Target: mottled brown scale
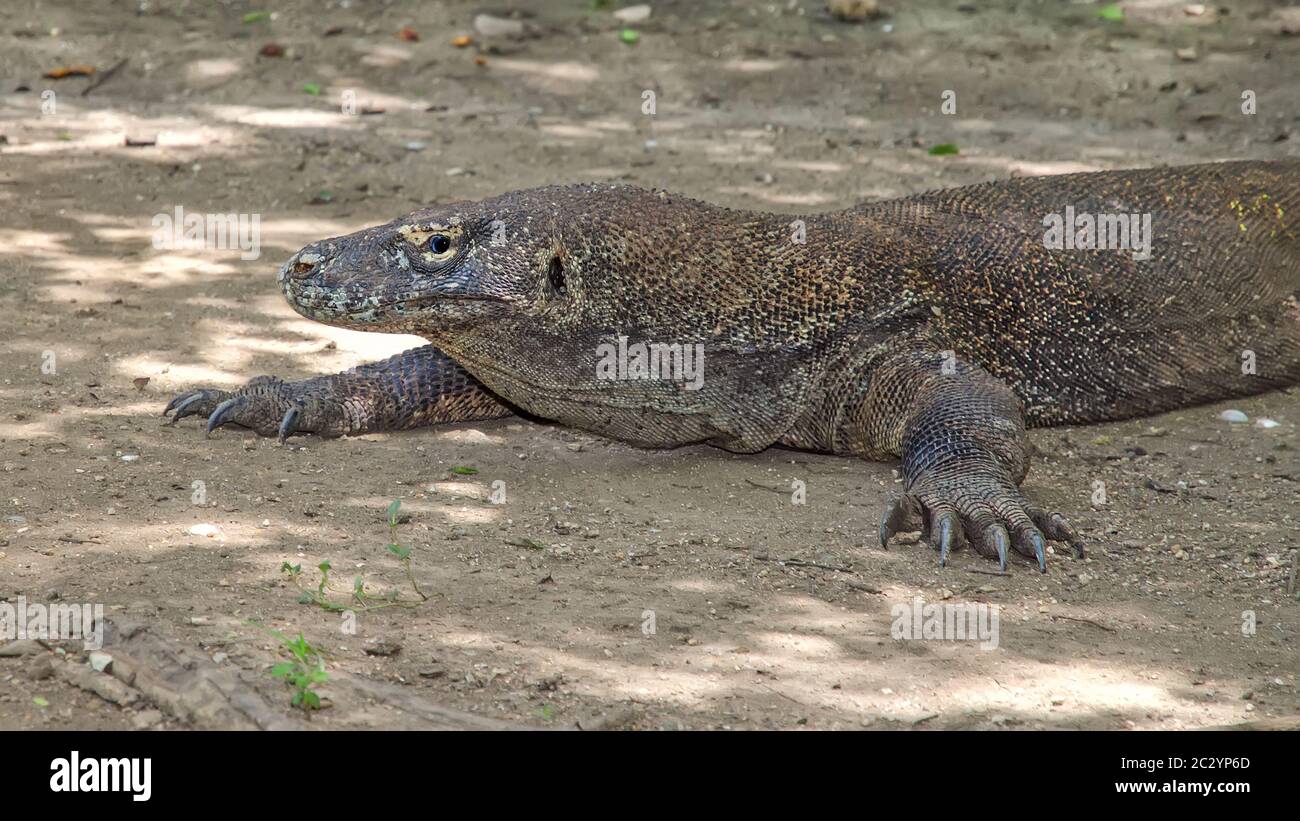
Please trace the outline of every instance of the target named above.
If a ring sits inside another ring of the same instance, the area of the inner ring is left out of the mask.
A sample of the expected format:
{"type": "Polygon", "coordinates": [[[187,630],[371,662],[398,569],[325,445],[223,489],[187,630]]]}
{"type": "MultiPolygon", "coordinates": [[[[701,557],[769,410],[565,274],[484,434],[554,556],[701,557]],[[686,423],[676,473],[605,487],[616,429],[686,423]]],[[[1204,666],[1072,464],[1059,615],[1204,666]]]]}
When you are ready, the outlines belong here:
{"type": "Polygon", "coordinates": [[[344,375],[292,383],[264,379],[232,394],[200,392],[178,397],[178,415],[208,414],[210,428],[229,421],[263,432],[354,433],[503,415],[510,407],[643,446],[676,446],[700,441],[747,453],[775,444],[878,459],[901,456],[907,489],[881,522],[881,540],[918,515],[942,556],[964,541],[1004,562],[1008,546],[1043,562],[1043,538],[1079,542],[1063,517],[1031,507],[1017,490],[1029,467],[1024,428],[1119,419],[1263,391],[1300,381],[1300,219],[1300,162],[1287,160],[1016,179],[935,192],[803,218],[805,242],[796,242],[795,216],[726,209],[663,192],[606,184],[543,188],[430,208],[352,235],[313,243],[288,262],[279,279],[291,303],[306,316],[345,327],[420,334],[432,345],[344,375]],[[1044,217],[1070,206],[1078,213],[1151,214],[1151,258],[1142,262],[1125,250],[1057,250],[1046,247],[1044,217]],[[607,381],[598,377],[599,346],[618,339],[704,346],[705,376],[700,390],[688,390],[683,379],[607,381]],[[452,250],[439,262],[422,253],[431,226],[455,226],[452,250]],[[1242,372],[1249,351],[1256,372],[1242,372]]]}

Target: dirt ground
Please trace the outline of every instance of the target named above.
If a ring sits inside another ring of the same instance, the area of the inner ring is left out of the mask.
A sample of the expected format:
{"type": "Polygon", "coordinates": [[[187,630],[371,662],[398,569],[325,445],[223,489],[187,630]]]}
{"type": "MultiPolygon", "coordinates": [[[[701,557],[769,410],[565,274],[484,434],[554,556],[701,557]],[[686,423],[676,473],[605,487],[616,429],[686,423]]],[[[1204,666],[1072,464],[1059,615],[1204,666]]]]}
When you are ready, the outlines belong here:
{"type": "MultiPolygon", "coordinates": [[[[421,726],[415,701],[525,726],[642,728],[1186,728],[1294,720],[1300,713],[1300,605],[1287,589],[1300,533],[1300,401],[1281,392],[1114,425],[1036,431],[1027,496],[1070,516],[1092,549],[1082,562],[1056,550],[1046,576],[1019,561],[1008,576],[966,551],[943,570],[923,543],[880,549],[874,534],[883,502],[899,486],[895,466],[774,449],[748,457],[703,447],[656,453],[521,419],[338,440],[295,438],[287,448],[232,428],[206,439],[192,419],[170,428],[159,414],[172,394],[196,386],[234,387],[263,372],[298,379],[385,357],[420,340],[337,330],[299,318],[279,296],[273,272],[305,243],[389,220],[420,205],[557,182],[623,179],[737,207],[802,212],[1013,175],[1300,155],[1300,37],[1276,3],[1224,3],[1192,16],[1180,2],[1129,3],[1123,22],[1100,20],[1096,4],[1067,2],[887,3],[891,16],[859,25],[833,20],[818,2],[657,2],[629,44],[611,11],[584,0],[505,4],[278,0],[264,3],[6,0],[0,25],[0,601],[101,602],[112,621],[138,625],[294,723],[289,690],[268,674],[285,652],[250,619],[308,640],[328,654],[317,728],[421,726]],[[351,634],[339,614],[305,603],[280,566],[300,563],[307,586],[331,563],[330,599],[345,602],[357,575],[370,591],[411,590],[389,544],[385,508],[396,498],[409,518],[397,530],[428,603],[359,613],[351,634]],[[891,638],[891,607],[914,600],[999,604],[1000,646],[891,638]],[[151,219],[174,210],[261,215],[262,257],[244,261],[238,250],[156,250],[151,219]],[[483,11],[525,21],[524,35],[480,36],[472,22],[483,11]],[[91,78],[43,79],[45,71],[83,63],[99,69],[91,78]],[[382,113],[343,113],[344,94],[382,113]],[[944,90],[956,91],[956,114],[940,111],[944,90]],[[793,481],[806,482],[806,505],[792,503],[793,481]],[[655,114],[642,113],[644,90],[655,91],[655,114]],[[1258,111],[1241,112],[1246,89],[1258,111]]],[[[224,726],[216,719],[138,700],[123,707],[51,673],[48,659],[0,656],[0,729],[224,726]]]]}

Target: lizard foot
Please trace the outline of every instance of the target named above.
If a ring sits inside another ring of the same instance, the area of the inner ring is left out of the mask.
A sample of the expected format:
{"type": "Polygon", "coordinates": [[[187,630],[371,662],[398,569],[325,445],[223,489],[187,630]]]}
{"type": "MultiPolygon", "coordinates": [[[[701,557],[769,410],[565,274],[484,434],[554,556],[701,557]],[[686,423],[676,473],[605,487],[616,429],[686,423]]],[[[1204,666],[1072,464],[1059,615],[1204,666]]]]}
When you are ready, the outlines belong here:
{"type": "Polygon", "coordinates": [[[1068,543],[1078,559],[1084,556],[1083,542],[1063,515],[1029,505],[1012,481],[994,477],[965,475],[938,479],[921,478],[905,493],[894,498],[887,506],[879,527],[880,546],[887,547],[889,539],[920,519],[923,536],[940,554],[940,565],[944,567],[951,551],[966,543],[983,556],[997,559],[1001,570],[1006,572],[1009,549],[1035,561],[1041,573],[1046,571],[1046,545],[1048,540],[1068,543]]]}
{"type": "Polygon", "coordinates": [[[326,436],[337,436],[347,432],[346,418],[342,404],[322,396],[318,387],[311,384],[312,380],[292,383],[270,376],[258,376],[234,392],[212,389],[191,390],[178,395],[165,407],[163,414],[173,413],[172,424],[188,416],[201,416],[207,419],[207,434],[227,423],[248,428],[263,436],[275,436],[282,442],[295,433],[314,433],[326,436]]]}

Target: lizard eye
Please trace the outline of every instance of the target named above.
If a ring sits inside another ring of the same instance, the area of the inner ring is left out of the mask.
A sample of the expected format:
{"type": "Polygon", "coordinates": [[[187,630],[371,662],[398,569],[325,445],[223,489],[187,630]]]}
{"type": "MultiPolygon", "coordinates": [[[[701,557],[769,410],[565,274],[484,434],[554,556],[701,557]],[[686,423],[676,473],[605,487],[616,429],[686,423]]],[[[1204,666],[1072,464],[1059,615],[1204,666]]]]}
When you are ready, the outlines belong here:
{"type": "Polygon", "coordinates": [[[428,247],[434,253],[439,255],[444,254],[451,248],[451,238],[444,234],[436,234],[428,240],[428,247]]]}

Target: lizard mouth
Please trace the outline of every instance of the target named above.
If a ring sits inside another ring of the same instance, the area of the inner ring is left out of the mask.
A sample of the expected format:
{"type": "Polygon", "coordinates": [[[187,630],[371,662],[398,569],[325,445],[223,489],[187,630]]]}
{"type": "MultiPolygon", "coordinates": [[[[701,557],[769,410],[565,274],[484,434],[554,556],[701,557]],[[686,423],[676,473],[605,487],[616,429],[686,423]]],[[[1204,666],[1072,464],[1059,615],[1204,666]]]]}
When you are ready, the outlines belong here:
{"type": "Polygon", "coordinates": [[[313,289],[298,291],[288,287],[285,294],[297,312],[311,319],[329,324],[371,328],[439,315],[448,319],[467,318],[483,314],[485,309],[511,302],[508,298],[494,295],[459,293],[431,293],[407,295],[397,295],[387,298],[377,295],[313,289]]]}

